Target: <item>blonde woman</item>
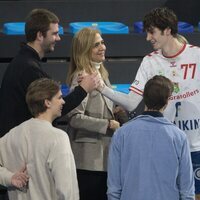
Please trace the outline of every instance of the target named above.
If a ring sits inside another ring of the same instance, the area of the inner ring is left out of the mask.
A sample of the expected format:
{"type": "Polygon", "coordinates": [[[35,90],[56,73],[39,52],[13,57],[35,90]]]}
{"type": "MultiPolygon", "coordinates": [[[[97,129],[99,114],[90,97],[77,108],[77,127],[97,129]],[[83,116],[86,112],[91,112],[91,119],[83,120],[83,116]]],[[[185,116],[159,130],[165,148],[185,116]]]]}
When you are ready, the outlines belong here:
{"type": "MultiPolygon", "coordinates": [[[[106,193],[107,189],[106,183],[107,179],[107,160],[108,150],[111,138],[115,130],[119,127],[119,123],[114,118],[112,101],[102,95],[99,91],[95,90],[88,94],[87,96],[78,107],[68,114],[69,122],[68,132],[70,136],[72,148],[75,157],[80,193],[80,200],[102,200],[107,199],[106,193]]],[[[91,28],[84,28],[77,33],[73,38],[71,52],[72,52],[71,61],[68,74],[67,82],[72,90],[78,85],[77,81],[79,74],[85,75],[96,71],[102,78],[105,84],[110,88],[110,83],[108,77],[108,73],[102,62],[105,60],[105,55],[106,47],[99,31],[91,28]]]]}

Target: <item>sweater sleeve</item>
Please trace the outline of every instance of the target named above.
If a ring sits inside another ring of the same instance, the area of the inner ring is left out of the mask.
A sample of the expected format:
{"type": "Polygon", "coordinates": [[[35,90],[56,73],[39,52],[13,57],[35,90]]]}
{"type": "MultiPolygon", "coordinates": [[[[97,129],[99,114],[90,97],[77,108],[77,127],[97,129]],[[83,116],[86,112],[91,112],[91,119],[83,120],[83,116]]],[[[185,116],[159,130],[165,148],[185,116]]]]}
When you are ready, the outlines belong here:
{"type": "MultiPolygon", "coordinates": [[[[11,186],[11,179],[14,174],[6,168],[3,166],[2,156],[1,158],[0,156],[0,185],[7,186],[5,187],[11,186]]],[[[0,155],[1,157],[1,153],[0,155]]]]}
{"type": "Polygon", "coordinates": [[[0,166],[0,185],[7,186],[5,187],[11,186],[11,179],[14,174],[7,169],[7,168],[0,166]]]}
{"type": "Polygon", "coordinates": [[[52,146],[49,156],[48,160],[48,164],[50,172],[51,172],[55,182],[55,187],[58,199],[77,200],[79,199],[79,193],[77,180],[75,163],[73,154],[71,150],[70,143],[68,137],[66,133],[61,134],[56,132],[57,135],[52,146]]]}
{"type": "Polygon", "coordinates": [[[5,167],[3,165],[3,157],[2,155],[3,149],[6,147],[2,144],[6,144],[4,142],[6,136],[4,136],[4,137],[0,139],[0,185],[7,186],[5,187],[10,186],[11,186],[11,179],[14,174],[5,167]]]}

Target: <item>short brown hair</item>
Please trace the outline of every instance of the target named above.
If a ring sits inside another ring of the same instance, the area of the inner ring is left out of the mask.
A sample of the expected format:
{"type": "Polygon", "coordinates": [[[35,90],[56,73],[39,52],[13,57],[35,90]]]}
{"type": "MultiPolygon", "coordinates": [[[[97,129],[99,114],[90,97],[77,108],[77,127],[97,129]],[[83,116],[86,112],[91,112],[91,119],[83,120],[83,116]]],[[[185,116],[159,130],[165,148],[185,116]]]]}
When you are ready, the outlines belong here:
{"type": "Polygon", "coordinates": [[[177,17],[174,12],[170,9],[163,7],[161,8],[156,8],[152,10],[147,14],[145,16],[143,21],[144,27],[144,31],[151,32],[153,31],[153,28],[157,28],[163,31],[167,28],[170,28],[171,30],[171,34],[174,36],[176,36],[178,29],[178,21],[177,17]]]}
{"type": "Polygon", "coordinates": [[[163,76],[157,75],[150,79],[149,79],[145,86],[143,96],[144,102],[148,109],[160,110],[162,108],[166,105],[167,105],[168,99],[171,95],[173,91],[173,83],[167,78],[163,76]]]}
{"type": "Polygon", "coordinates": [[[35,9],[30,12],[30,13],[27,17],[25,26],[25,30],[26,38],[27,42],[33,42],[36,38],[38,32],[40,31],[43,35],[45,37],[47,32],[49,29],[51,23],[59,23],[59,19],[58,18],[55,14],[48,10],[44,9],[35,9]]]}
{"type": "Polygon", "coordinates": [[[45,105],[45,101],[46,99],[50,100],[59,92],[60,88],[60,84],[57,82],[51,79],[46,78],[42,78],[34,81],[29,85],[26,96],[26,102],[31,113],[34,117],[36,117],[41,113],[45,112],[47,108],[45,105]]]}

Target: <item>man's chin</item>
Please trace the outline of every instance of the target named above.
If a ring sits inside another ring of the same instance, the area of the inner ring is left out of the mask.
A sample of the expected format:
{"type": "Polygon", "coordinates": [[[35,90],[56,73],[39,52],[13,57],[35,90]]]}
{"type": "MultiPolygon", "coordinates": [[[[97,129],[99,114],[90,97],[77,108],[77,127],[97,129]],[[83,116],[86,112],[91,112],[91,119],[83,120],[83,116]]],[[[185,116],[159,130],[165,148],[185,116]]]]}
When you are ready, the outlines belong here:
{"type": "Polygon", "coordinates": [[[52,48],[49,49],[49,52],[53,52],[55,50],[53,46],[52,48]]]}
{"type": "Polygon", "coordinates": [[[152,44],[152,48],[155,50],[161,49],[157,46],[152,44]]]}
{"type": "Polygon", "coordinates": [[[54,47],[50,47],[52,48],[46,49],[45,53],[50,53],[54,51],[54,47]]]}
{"type": "Polygon", "coordinates": [[[153,46],[152,44],[152,48],[155,50],[157,50],[157,49],[154,44],[153,46]]]}

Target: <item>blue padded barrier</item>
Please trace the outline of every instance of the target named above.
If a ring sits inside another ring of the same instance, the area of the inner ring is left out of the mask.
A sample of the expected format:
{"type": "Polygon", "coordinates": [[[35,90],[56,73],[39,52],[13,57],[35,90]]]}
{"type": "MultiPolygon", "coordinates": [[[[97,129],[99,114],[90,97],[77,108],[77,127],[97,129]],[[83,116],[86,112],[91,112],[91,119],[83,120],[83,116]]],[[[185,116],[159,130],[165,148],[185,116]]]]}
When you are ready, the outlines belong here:
{"type": "MultiPolygon", "coordinates": [[[[114,90],[128,94],[129,93],[129,89],[131,85],[132,84],[112,84],[112,86],[113,90],[114,90]]],[[[61,91],[63,96],[65,96],[69,94],[70,90],[69,86],[65,85],[67,84],[62,84],[61,87],[61,91]]]]}
{"type": "Polygon", "coordinates": [[[122,92],[128,94],[129,93],[129,89],[131,85],[132,84],[112,84],[112,88],[117,91],[122,92]]]}
{"type": "Polygon", "coordinates": [[[61,86],[61,90],[63,97],[67,96],[69,94],[70,90],[69,86],[65,85],[67,84],[62,84],[61,86]]]}
{"type": "MultiPolygon", "coordinates": [[[[179,21],[178,24],[178,32],[181,33],[190,33],[194,32],[194,26],[186,22],[179,21]]],[[[143,22],[141,21],[137,21],[139,22],[135,22],[134,25],[134,32],[139,33],[143,33],[143,22]]]]}
{"type": "Polygon", "coordinates": [[[117,22],[73,22],[69,24],[69,32],[74,34],[83,28],[88,27],[92,27],[100,30],[102,34],[127,34],[129,33],[129,29],[128,26],[124,25],[123,23],[117,22]]]}
{"type": "Polygon", "coordinates": [[[139,22],[134,22],[133,27],[134,25],[134,32],[139,33],[143,33],[143,22],[141,21],[137,21],[139,22]]]}
{"type": "Polygon", "coordinates": [[[198,27],[199,32],[200,30],[200,22],[199,20],[198,27]]]}
{"type": "Polygon", "coordinates": [[[180,22],[182,21],[178,22],[178,32],[181,33],[190,33],[194,32],[194,26],[186,22],[180,22]]]}
{"type": "MultiPolygon", "coordinates": [[[[10,22],[8,23],[4,23],[3,28],[3,33],[7,35],[25,35],[25,22],[10,22]]],[[[63,27],[61,26],[59,26],[59,33],[60,35],[64,34],[63,27]]]]}
{"type": "MultiPolygon", "coordinates": [[[[112,84],[113,91],[114,90],[125,93],[129,94],[127,93],[129,93],[129,89],[131,85],[132,84],[112,84]]],[[[61,91],[63,96],[65,96],[69,94],[70,90],[69,86],[65,84],[62,84],[61,87],[61,91]]]]}

